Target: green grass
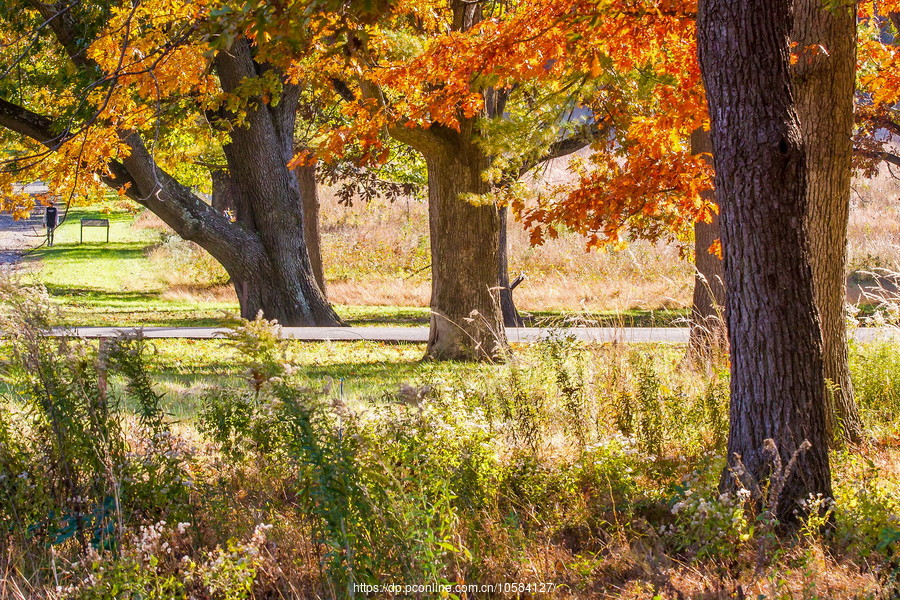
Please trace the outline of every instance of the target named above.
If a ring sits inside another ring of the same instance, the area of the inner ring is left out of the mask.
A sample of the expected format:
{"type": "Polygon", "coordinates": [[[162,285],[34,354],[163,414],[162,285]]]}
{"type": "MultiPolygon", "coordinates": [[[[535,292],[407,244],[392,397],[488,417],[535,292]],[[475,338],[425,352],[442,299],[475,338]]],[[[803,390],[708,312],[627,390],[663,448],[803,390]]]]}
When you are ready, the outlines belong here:
{"type": "Polygon", "coordinates": [[[367,306],[336,305],[335,309],[338,313],[349,325],[359,327],[402,326],[416,327],[429,325],[430,309],[426,307],[367,306]]]}

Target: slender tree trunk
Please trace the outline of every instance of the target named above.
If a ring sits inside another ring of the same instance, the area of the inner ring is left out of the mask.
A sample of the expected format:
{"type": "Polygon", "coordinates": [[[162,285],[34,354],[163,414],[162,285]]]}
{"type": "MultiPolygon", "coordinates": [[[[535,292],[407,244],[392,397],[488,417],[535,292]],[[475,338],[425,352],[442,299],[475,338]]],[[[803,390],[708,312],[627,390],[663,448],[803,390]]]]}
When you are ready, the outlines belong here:
{"type": "Polygon", "coordinates": [[[312,268],[315,279],[322,293],[326,295],[326,285],[321,250],[320,217],[320,203],[316,178],[316,164],[297,167],[296,171],[301,193],[304,230],[304,236],[309,254],[312,268]]]}
{"type": "Polygon", "coordinates": [[[503,321],[505,327],[524,327],[524,322],[516,308],[513,298],[513,291],[510,287],[508,267],[508,221],[509,211],[507,206],[501,206],[499,210],[500,223],[499,228],[499,255],[498,268],[500,292],[500,302],[503,321]]]}
{"type": "MultiPolygon", "coordinates": [[[[723,260],[708,250],[719,237],[719,215],[715,214],[711,223],[697,222],[694,229],[695,237],[694,251],[695,255],[695,274],[688,355],[689,360],[696,362],[708,359],[718,349],[725,352],[727,344],[727,333],[725,329],[724,311],[725,301],[724,268],[723,260]]],[[[709,131],[697,130],[691,135],[691,149],[693,154],[709,153],[711,161],[712,145],[709,131]]],[[[705,201],[715,202],[715,190],[703,191],[705,201]]]]}
{"type": "Polygon", "coordinates": [[[821,334],[814,298],[808,234],[803,220],[806,210],[805,153],[794,105],[789,68],[790,0],[701,0],[698,15],[698,47],[711,118],[727,292],[726,311],[732,368],[728,469],[723,475],[723,488],[734,488],[737,475],[756,492],[755,484],[771,483],[769,501],[780,520],[793,519],[801,501],[813,493],[832,497],[825,417],[826,407],[821,334]],[[793,457],[797,463],[788,473],[779,473],[779,464],[786,469],[793,457]]]}
{"type": "MultiPolygon", "coordinates": [[[[495,204],[473,205],[462,196],[487,192],[481,173],[488,166],[486,157],[471,143],[464,143],[457,138],[457,144],[442,143],[424,153],[428,170],[429,218],[432,262],[432,313],[427,354],[434,359],[479,360],[496,358],[499,348],[505,348],[507,343],[499,307],[499,212],[495,204]]],[[[463,135],[453,132],[448,134],[451,138],[463,135]]]]}
{"type": "Polygon", "coordinates": [[[807,154],[807,192],[809,200],[806,215],[809,231],[815,296],[821,319],[825,372],[831,409],[827,412],[829,433],[833,439],[855,443],[862,439],[862,425],[855,402],[849,369],[845,304],[845,275],[847,255],[847,231],[851,190],[853,107],[856,65],[856,3],[828,6],[820,0],[795,0],[793,38],[797,45],[799,58],[793,69],[796,103],[807,154]]]}

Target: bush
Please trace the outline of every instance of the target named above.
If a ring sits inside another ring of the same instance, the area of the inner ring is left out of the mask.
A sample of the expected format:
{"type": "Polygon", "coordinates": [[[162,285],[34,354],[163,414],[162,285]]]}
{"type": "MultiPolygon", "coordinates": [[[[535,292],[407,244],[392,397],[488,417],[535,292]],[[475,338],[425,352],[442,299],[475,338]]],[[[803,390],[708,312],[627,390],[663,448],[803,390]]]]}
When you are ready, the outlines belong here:
{"type": "Polygon", "coordinates": [[[850,364],[854,388],[862,416],[869,425],[889,424],[895,421],[900,411],[900,353],[895,342],[881,341],[862,345],[853,343],[850,354],[850,364]]]}
{"type": "Polygon", "coordinates": [[[41,545],[114,550],[128,522],[152,516],[178,512],[186,500],[190,482],[183,470],[183,448],[174,442],[164,420],[159,398],[150,388],[143,363],[143,343],[138,337],[101,345],[101,351],[81,340],[46,336],[53,310],[43,289],[7,280],[0,282],[0,297],[5,309],[0,320],[0,329],[7,336],[9,357],[0,366],[0,376],[8,387],[7,405],[0,405],[0,440],[4,441],[0,455],[0,529],[10,531],[19,542],[39,554],[41,545]],[[127,399],[139,407],[138,424],[133,435],[119,407],[127,399]],[[125,380],[125,398],[116,398],[108,381],[119,374],[125,380]]]}

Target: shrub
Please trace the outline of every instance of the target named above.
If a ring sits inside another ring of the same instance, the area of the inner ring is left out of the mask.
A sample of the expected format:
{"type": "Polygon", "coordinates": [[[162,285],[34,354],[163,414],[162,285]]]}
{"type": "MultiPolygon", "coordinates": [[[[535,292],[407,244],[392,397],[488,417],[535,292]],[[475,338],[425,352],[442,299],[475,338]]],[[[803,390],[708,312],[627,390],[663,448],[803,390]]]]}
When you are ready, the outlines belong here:
{"type": "Polygon", "coordinates": [[[880,341],[862,345],[853,343],[850,354],[850,364],[854,388],[863,417],[871,424],[892,423],[900,412],[900,355],[896,342],[880,341]]]}
{"type": "Polygon", "coordinates": [[[844,464],[843,475],[836,478],[834,489],[835,495],[835,510],[838,537],[860,555],[866,557],[875,552],[887,557],[895,556],[900,549],[900,484],[886,478],[870,458],[843,454],[839,459],[844,464]]]}
{"type": "Polygon", "coordinates": [[[8,387],[7,406],[0,406],[0,437],[5,442],[0,453],[0,528],[10,531],[18,540],[39,554],[42,545],[105,549],[114,548],[129,521],[178,511],[186,500],[189,481],[183,470],[183,448],[174,441],[165,423],[159,396],[153,393],[144,368],[142,339],[130,338],[101,345],[101,351],[81,340],[47,336],[53,310],[43,289],[7,280],[0,282],[0,295],[4,308],[0,326],[8,341],[9,358],[0,365],[0,376],[8,387]],[[128,399],[139,407],[137,435],[129,436],[127,420],[119,409],[128,399]],[[117,398],[108,382],[119,375],[126,381],[124,398],[117,398]]]}

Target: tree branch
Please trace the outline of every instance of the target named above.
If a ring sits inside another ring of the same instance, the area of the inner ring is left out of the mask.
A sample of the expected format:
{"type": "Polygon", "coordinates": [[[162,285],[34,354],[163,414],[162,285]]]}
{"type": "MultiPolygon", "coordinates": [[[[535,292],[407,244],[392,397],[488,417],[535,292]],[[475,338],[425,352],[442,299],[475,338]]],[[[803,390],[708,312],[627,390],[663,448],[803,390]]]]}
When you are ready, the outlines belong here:
{"type": "Polygon", "coordinates": [[[889,152],[883,151],[864,150],[855,147],[854,152],[856,155],[878,160],[892,164],[896,166],[900,166],[900,156],[894,154],[889,152]]]}
{"type": "Polygon", "coordinates": [[[873,115],[868,117],[864,117],[863,120],[869,120],[875,127],[885,129],[893,135],[900,136],[900,125],[892,119],[882,113],[878,115],[873,115]]]}
{"type": "MultiPolygon", "coordinates": [[[[130,154],[121,160],[109,160],[106,169],[96,173],[104,184],[115,189],[126,188],[126,195],[155,213],[184,239],[197,241],[219,260],[229,260],[231,264],[241,264],[239,253],[261,245],[258,237],[233,223],[156,165],[137,133],[122,133],[122,138],[130,150],[130,154]]],[[[65,134],[56,134],[51,119],[0,98],[0,126],[32,139],[55,151],[68,139],[65,134]]]]}
{"type": "Polygon", "coordinates": [[[54,133],[53,122],[48,118],[0,98],[0,125],[39,142],[55,152],[67,139],[67,132],[54,133]]]}
{"type": "Polygon", "coordinates": [[[516,179],[521,178],[526,173],[538,165],[550,160],[567,156],[580,150],[588,146],[597,138],[608,134],[611,126],[608,124],[599,125],[595,123],[565,138],[559,140],[550,146],[544,154],[535,159],[529,161],[521,166],[516,179]]]}

